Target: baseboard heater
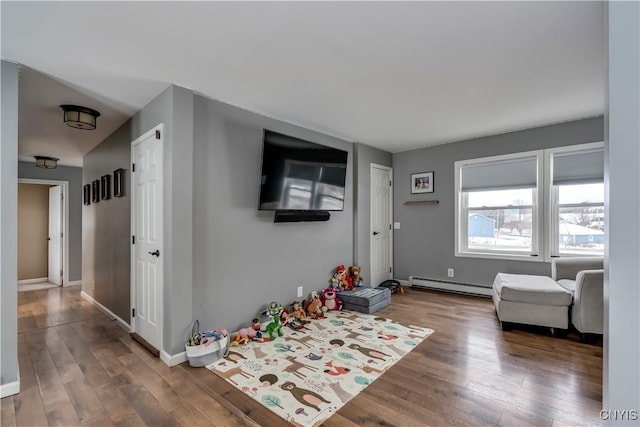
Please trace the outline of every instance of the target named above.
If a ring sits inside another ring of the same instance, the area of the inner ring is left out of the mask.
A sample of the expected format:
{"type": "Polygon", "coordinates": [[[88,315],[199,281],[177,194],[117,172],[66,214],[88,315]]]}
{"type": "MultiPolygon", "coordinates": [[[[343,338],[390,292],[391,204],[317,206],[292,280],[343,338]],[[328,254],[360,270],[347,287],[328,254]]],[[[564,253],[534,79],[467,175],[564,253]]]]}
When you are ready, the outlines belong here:
{"type": "Polygon", "coordinates": [[[409,276],[409,283],[410,287],[420,289],[430,289],[439,290],[456,293],[492,297],[492,288],[485,285],[467,283],[420,277],[414,276],[409,276]]]}

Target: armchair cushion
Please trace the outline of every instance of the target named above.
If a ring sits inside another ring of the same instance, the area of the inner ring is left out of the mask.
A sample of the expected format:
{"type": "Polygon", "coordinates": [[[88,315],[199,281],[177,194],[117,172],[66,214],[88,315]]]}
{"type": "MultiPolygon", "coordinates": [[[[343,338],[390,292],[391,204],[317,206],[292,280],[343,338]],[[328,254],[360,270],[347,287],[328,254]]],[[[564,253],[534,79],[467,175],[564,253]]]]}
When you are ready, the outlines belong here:
{"type": "Polygon", "coordinates": [[[603,258],[599,257],[581,257],[579,258],[554,258],[552,262],[552,279],[559,281],[562,279],[576,280],[578,273],[583,270],[590,270],[603,269],[603,258]]]}
{"type": "Polygon", "coordinates": [[[575,291],[576,285],[576,280],[566,279],[561,279],[556,282],[559,284],[568,291],[572,293],[572,295],[575,291]]]}

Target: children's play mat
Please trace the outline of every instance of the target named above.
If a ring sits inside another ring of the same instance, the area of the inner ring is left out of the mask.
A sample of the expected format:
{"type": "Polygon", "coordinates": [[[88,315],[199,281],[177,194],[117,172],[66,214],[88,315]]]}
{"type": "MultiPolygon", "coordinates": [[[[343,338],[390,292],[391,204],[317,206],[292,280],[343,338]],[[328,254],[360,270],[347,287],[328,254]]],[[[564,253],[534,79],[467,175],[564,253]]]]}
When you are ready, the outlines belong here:
{"type": "Polygon", "coordinates": [[[270,341],[267,333],[264,342],[253,342],[231,348],[227,357],[210,364],[207,368],[291,423],[306,426],[318,425],[329,417],[432,333],[431,329],[410,325],[404,325],[382,317],[350,311],[329,311],[324,319],[312,320],[302,329],[295,331],[287,327],[282,328],[283,336],[270,341]]]}

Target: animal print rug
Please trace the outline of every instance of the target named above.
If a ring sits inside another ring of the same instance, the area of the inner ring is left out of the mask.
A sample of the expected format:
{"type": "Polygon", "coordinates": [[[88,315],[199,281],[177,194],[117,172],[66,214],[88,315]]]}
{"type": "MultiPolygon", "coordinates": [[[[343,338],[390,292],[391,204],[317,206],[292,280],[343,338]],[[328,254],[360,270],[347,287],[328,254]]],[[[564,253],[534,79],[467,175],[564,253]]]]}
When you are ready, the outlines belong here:
{"type": "Polygon", "coordinates": [[[341,312],[328,312],[325,319],[312,320],[301,330],[296,331],[283,326],[283,336],[269,342],[267,333],[265,342],[251,342],[245,346],[232,347],[227,357],[206,367],[280,416],[295,425],[308,426],[318,425],[329,417],[432,333],[431,329],[398,323],[385,318],[345,310],[341,312]]]}

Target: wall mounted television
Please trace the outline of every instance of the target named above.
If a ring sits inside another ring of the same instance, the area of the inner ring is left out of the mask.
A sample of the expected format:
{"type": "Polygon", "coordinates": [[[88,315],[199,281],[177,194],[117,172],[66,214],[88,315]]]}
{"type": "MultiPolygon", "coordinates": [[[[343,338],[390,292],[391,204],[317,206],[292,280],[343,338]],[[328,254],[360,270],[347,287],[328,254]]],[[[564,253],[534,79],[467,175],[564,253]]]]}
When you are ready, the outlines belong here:
{"type": "Polygon", "coordinates": [[[343,211],[344,205],[346,172],[348,152],[264,129],[259,210],[294,211],[343,211]]]}

